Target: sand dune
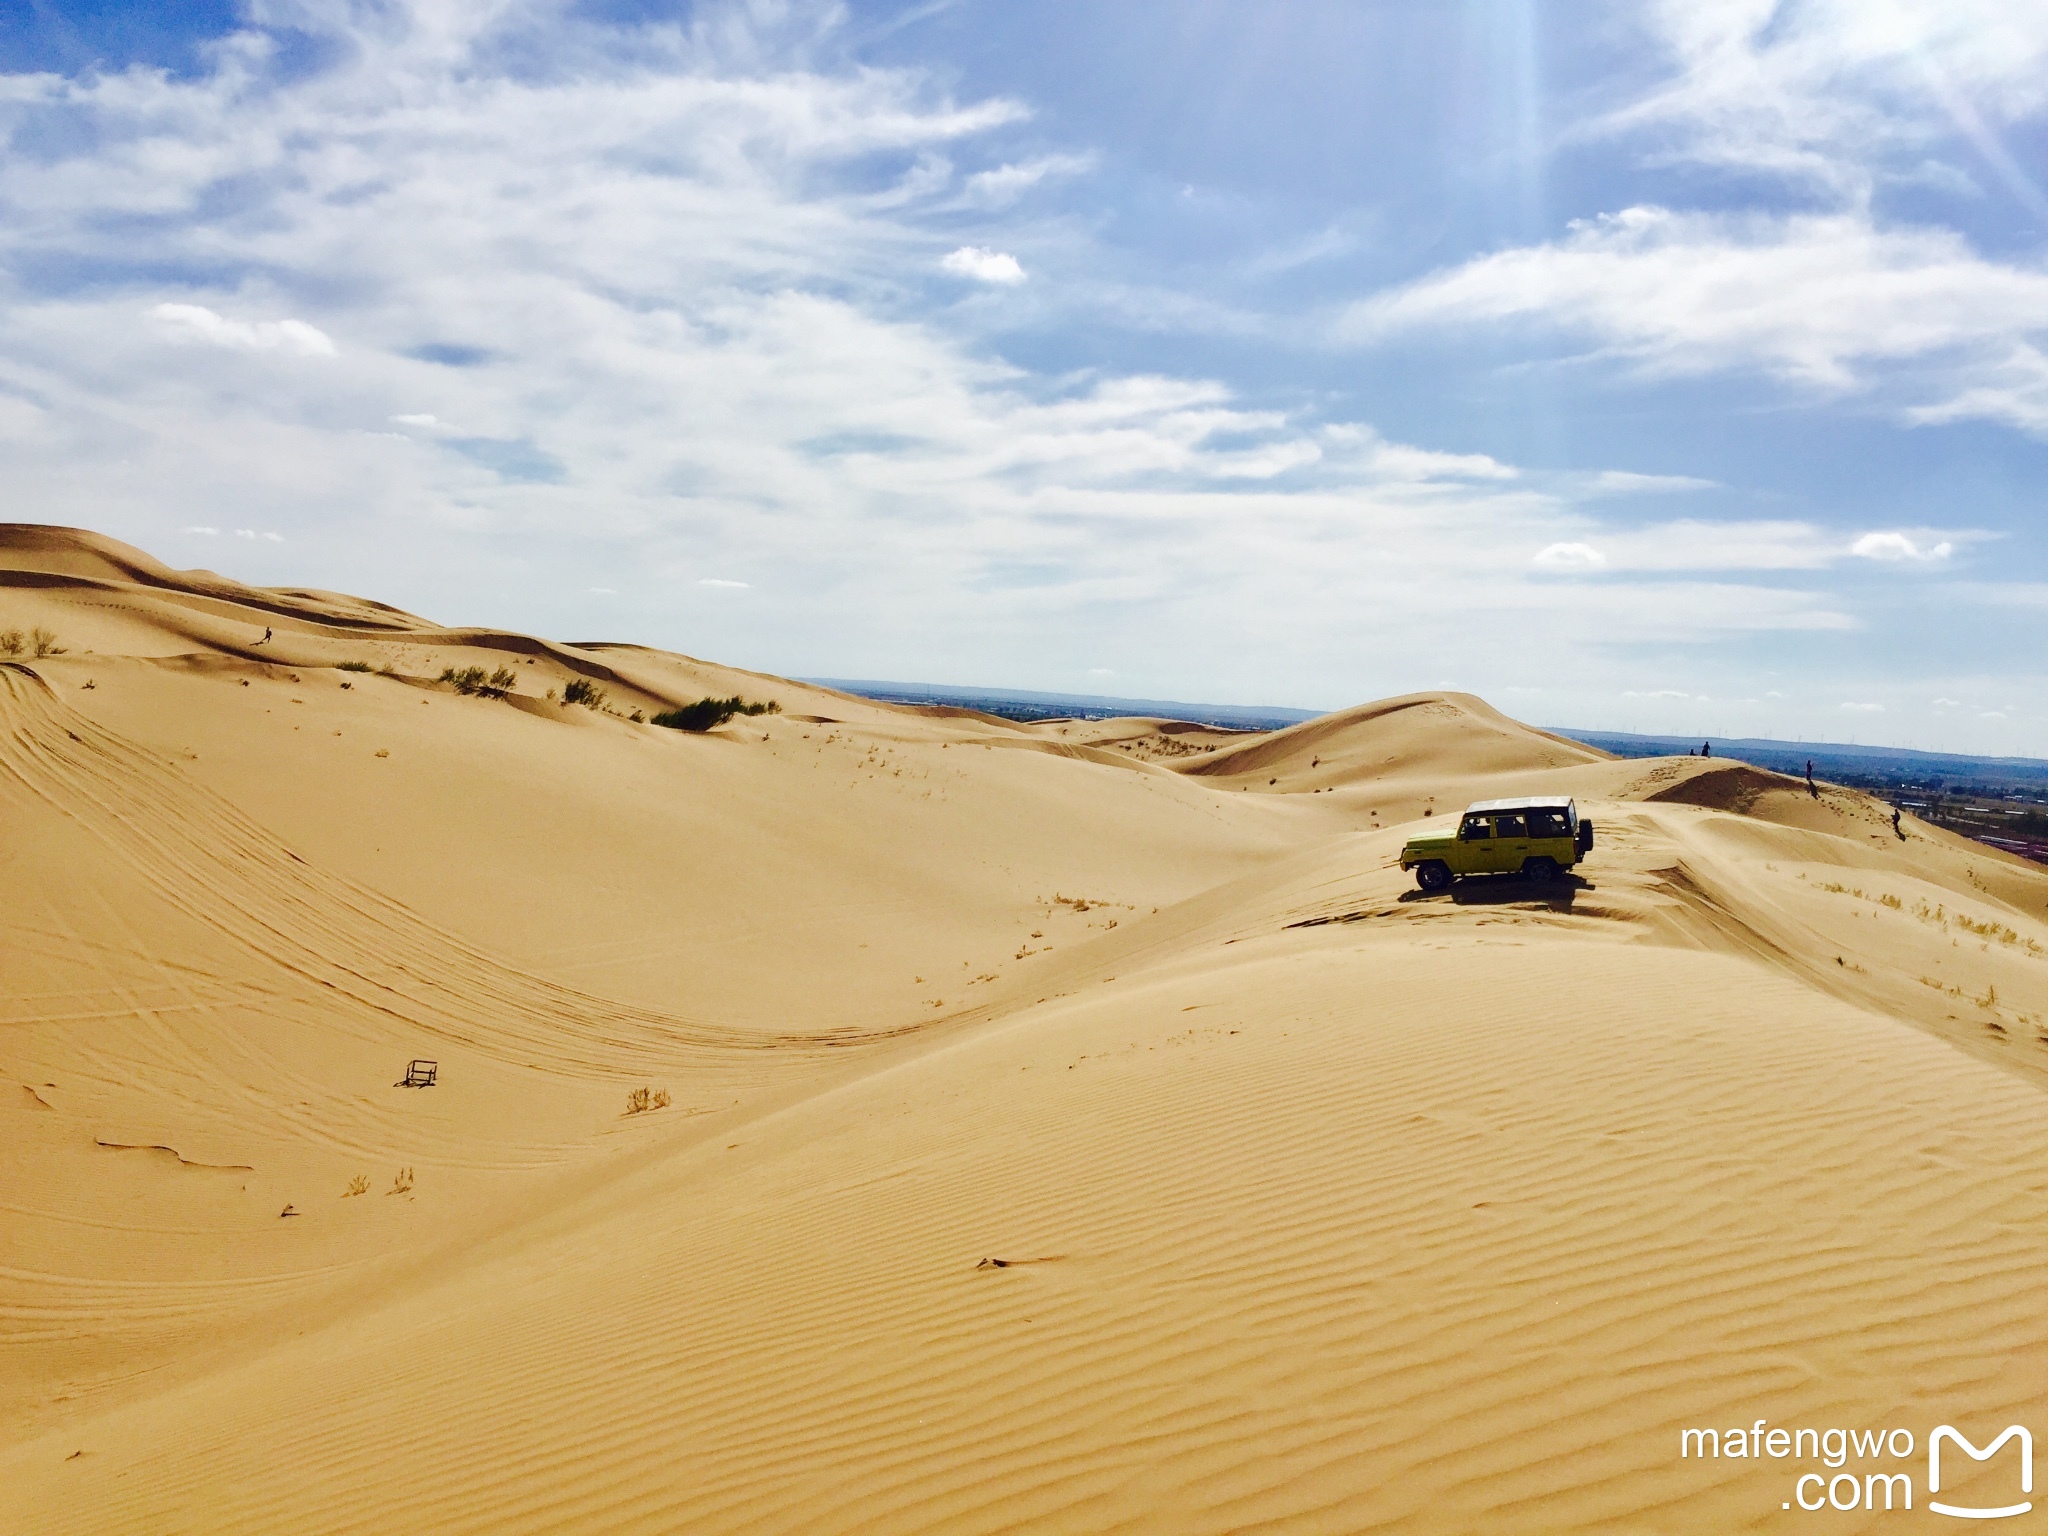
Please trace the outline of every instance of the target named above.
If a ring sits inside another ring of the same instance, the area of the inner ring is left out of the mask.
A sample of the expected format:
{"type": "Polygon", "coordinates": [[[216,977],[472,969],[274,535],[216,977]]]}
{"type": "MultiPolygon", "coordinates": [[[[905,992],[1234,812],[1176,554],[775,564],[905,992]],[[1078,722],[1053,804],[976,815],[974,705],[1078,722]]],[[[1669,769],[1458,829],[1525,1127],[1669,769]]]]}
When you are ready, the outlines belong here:
{"type": "Polygon", "coordinates": [[[1469,695],[1410,695],[1254,738],[1167,721],[1009,723],[956,710],[894,708],[665,653],[444,627],[363,600],[185,575],[93,534],[0,527],[0,629],[47,627],[65,651],[0,663],[0,800],[10,920],[0,931],[0,1333],[1,1521],[39,1531],[1670,1531],[1793,1528],[1787,1463],[1679,1459],[1679,1430],[1699,1424],[2048,1424],[2048,1330],[2034,1281],[2048,1257],[2048,875],[1841,791],[1711,760],[1618,761],[1515,723],[1469,695]],[[1574,793],[1601,830],[1581,876],[1546,894],[1503,879],[1423,898],[1393,864],[1417,821],[1493,793],[1574,793]],[[781,707],[695,736],[631,718],[730,692],[781,707]],[[510,669],[506,698],[458,694],[443,672],[510,669]],[[412,1056],[441,1063],[434,1089],[394,1086],[412,1056]],[[577,678],[605,690],[599,708],[560,702],[577,678]]]}

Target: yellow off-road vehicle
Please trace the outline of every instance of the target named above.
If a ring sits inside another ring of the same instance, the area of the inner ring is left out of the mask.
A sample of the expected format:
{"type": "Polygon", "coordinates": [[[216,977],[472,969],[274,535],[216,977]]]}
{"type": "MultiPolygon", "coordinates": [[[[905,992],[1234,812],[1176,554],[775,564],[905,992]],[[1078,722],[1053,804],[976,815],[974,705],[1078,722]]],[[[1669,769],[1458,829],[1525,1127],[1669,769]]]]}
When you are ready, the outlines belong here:
{"type": "Polygon", "coordinates": [[[1516,873],[1543,884],[1577,863],[1593,846],[1594,828],[1569,797],[1541,796],[1475,802],[1464,811],[1456,831],[1411,837],[1401,852],[1401,869],[1414,869],[1419,887],[1427,892],[1448,889],[1454,878],[1483,873],[1516,873]]]}

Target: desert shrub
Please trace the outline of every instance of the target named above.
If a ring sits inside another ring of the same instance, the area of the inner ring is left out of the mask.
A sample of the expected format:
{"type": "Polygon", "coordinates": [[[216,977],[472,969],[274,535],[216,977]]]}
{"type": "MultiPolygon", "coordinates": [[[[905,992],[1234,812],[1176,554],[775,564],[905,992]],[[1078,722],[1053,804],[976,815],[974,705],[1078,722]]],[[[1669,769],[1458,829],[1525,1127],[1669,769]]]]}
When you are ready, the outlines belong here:
{"type": "Polygon", "coordinates": [[[562,700],[564,704],[580,704],[593,709],[602,709],[607,696],[605,691],[590,680],[578,677],[570,680],[563,689],[562,700]]]}
{"type": "Polygon", "coordinates": [[[54,633],[40,626],[31,630],[28,640],[29,647],[35,657],[40,658],[55,654],[63,654],[63,649],[56,644],[57,638],[54,633]]]}
{"type": "Polygon", "coordinates": [[[626,1113],[630,1115],[668,1107],[671,1101],[670,1093],[665,1089],[642,1087],[629,1091],[626,1113]]]}
{"type": "Polygon", "coordinates": [[[389,1195],[402,1195],[411,1191],[414,1182],[413,1169],[408,1166],[399,1171],[394,1179],[392,1188],[385,1193],[389,1195]]]}
{"type": "Polygon", "coordinates": [[[372,672],[373,668],[368,662],[352,660],[339,663],[337,669],[346,672],[367,674],[372,672]]]}
{"type": "Polygon", "coordinates": [[[367,1176],[359,1174],[352,1178],[344,1194],[343,1198],[359,1196],[369,1192],[370,1182],[367,1176]]]}
{"type": "Polygon", "coordinates": [[[508,668],[500,667],[488,675],[479,665],[461,669],[445,668],[439,680],[452,684],[460,694],[504,699],[518,679],[508,668]]]}
{"type": "Polygon", "coordinates": [[[777,702],[749,702],[737,695],[727,698],[704,698],[676,709],[653,715],[651,723],[670,728],[696,732],[708,731],[736,716],[753,716],[781,713],[777,702]]]}
{"type": "Polygon", "coordinates": [[[24,637],[19,629],[10,628],[0,632],[0,654],[15,656],[23,653],[24,637]]]}

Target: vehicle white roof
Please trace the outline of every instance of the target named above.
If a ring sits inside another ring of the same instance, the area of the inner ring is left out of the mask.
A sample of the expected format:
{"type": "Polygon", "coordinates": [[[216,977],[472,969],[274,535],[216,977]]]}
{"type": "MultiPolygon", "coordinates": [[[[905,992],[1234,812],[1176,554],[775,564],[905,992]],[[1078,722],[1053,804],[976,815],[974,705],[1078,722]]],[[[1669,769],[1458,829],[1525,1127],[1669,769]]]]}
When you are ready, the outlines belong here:
{"type": "Polygon", "coordinates": [[[1465,814],[1532,809],[1566,809],[1573,805],[1572,797],[1552,795],[1508,798],[1475,802],[1467,807],[1465,814]]]}

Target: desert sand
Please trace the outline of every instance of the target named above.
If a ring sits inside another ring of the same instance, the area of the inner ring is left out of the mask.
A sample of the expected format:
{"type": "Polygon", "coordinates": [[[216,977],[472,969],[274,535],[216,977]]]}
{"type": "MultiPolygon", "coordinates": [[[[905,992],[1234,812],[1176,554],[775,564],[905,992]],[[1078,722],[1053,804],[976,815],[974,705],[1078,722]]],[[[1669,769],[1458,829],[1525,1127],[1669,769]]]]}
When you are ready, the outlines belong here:
{"type": "MultiPolygon", "coordinates": [[[[960,710],[896,707],[648,649],[444,627],[358,597],[244,587],[79,531],[0,525],[0,628],[53,633],[62,653],[0,660],[0,1528],[19,1532],[1708,1531],[1803,1529],[1788,1461],[1680,1459],[1688,1425],[2048,1425],[2048,873],[1873,804],[1719,760],[1613,760],[1457,694],[1408,694],[1254,738],[1161,720],[1013,723],[960,710]],[[1572,793],[1600,831],[1578,876],[1548,894],[1502,879],[1423,898],[1395,865],[1403,839],[1482,796],[1572,793]],[[780,707],[694,735],[631,718],[729,693],[780,707]],[[506,698],[458,694],[444,671],[509,671],[506,698]],[[436,1087],[395,1086],[413,1057],[438,1062],[436,1087]]],[[[1897,1515],[1826,1513],[1829,1530],[1890,1529],[1897,1515]]]]}

